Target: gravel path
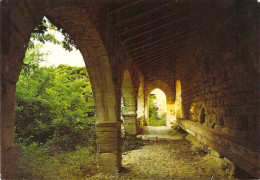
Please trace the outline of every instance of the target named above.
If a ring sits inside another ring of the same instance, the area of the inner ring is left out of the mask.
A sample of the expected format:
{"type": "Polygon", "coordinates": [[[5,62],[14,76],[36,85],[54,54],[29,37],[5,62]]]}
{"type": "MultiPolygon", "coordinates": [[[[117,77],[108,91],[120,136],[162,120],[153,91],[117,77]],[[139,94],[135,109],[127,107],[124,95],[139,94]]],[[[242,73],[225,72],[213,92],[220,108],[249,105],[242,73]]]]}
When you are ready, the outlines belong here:
{"type": "Polygon", "coordinates": [[[185,139],[180,140],[170,141],[163,141],[145,142],[145,145],[139,149],[127,152],[123,154],[123,161],[122,159],[123,168],[122,172],[114,176],[98,174],[92,177],[91,179],[158,179],[228,179],[228,175],[223,171],[209,155],[201,155],[199,154],[193,155],[191,149],[190,151],[191,146],[190,142],[185,139]]]}

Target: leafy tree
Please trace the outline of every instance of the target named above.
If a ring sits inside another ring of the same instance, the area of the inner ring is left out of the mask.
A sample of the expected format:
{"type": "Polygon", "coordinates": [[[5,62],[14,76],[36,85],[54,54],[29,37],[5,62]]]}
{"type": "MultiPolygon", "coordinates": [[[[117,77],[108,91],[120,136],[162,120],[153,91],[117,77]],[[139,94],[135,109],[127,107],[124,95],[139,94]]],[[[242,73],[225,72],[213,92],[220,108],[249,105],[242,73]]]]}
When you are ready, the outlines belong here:
{"type": "Polygon", "coordinates": [[[53,24],[45,17],[43,19],[38,26],[34,30],[31,34],[31,39],[28,45],[28,48],[31,49],[35,47],[35,40],[36,40],[44,44],[44,43],[49,42],[60,45],[66,50],[71,51],[73,50],[73,47],[77,49],[77,47],[75,43],[66,31],[60,27],[57,27],[53,24]],[[54,34],[50,33],[50,30],[57,31],[61,32],[64,38],[61,42],[57,40],[54,34]]]}
{"type": "Polygon", "coordinates": [[[43,46],[43,45],[38,43],[38,44],[35,45],[34,48],[28,48],[25,54],[25,56],[23,62],[22,74],[28,76],[37,68],[39,68],[39,64],[44,61],[46,60],[46,56],[50,54],[51,53],[43,53],[40,51],[43,46]]]}
{"type": "Polygon", "coordinates": [[[42,43],[49,42],[56,44],[62,45],[64,49],[71,51],[73,47],[76,47],[73,41],[66,31],[53,25],[46,17],[41,22],[31,35],[31,39],[25,55],[23,68],[17,86],[17,97],[15,113],[15,129],[16,141],[25,144],[29,145],[36,142],[56,147],[59,149],[75,149],[77,145],[82,146],[95,142],[94,117],[88,117],[88,112],[93,112],[93,100],[90,82],[86,68],[73,67],[62,65],[56,67],[39,67],[40,62],[44,61],[49,53],[41,53],[42,43]],[[64,36],[64,40],[60,43],[49,30],[60,31],[64,36]]]}
{"type": "Polygon", "coordinates": [[[79,145],[85,145],[88,143],[93,143],[95,138],[94,131],[94,121],[93,117],[88,117],[88,112],[93,112],[93,100],[90,82],[86,69],[83,67],[72,67],[64,65],[61,65],[56,68],[54,67],[40,67],[36,69],[28,76],[22,73],[17,84],[17,106],[15,110],[17,140],[25,141],[29,144],[33,142],[46,143],[61,149],[72,149],[79,145]]]}
{"type": "Polygon", "coordinates": [[[33,31],[31,34],[31,38],[30,39],[23,63],[23,70],[26,75],[29,75],[30,72],[39,67],[39,63],[46,60],[45,57],[51,53],[41,53],[40,50],[42,47],[46,42],[50,42],[54,44],[61,45],[65,50],[72,51],[74,46],[77,50],[77,47],[72,39],[69,35],[64,29],[56,27],[54,24],[52,24],[45,16],[40,23],[33,31]],[[62,33],[63,37],[64,37],[62,41],[57,40],[57,39],[54,34],[49,31],[57,31],[62,33]]]}

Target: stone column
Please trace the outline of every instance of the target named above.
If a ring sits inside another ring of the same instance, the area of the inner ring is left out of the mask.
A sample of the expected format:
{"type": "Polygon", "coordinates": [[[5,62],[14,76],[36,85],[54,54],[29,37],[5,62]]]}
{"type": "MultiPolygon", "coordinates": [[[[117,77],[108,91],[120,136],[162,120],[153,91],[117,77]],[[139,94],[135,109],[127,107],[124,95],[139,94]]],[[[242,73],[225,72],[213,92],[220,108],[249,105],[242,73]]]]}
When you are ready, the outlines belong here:
{"type": "Polygon", "coordinates": [[[2,178],[7,179],[14,179],[14,167],[16,162],[19,158],[21,150],[21,147],[18,145],[15,145],[11,146],[7,149],[1,149],[1,170],[2,178]]]}
{"type": "Polygon", "coordinates": [[[130,113],[127,113],[122,115],[124,120],[124,127],[125,131],[127,134],[136,135],[137,133],[137,121],[136,123],[137,114],[134,112],[130,113]]]}
{"type": "Polygon", "coordinates": [[[122,144],[121,135],[121,121],[116,121],[118,122],[104,122],[98,123],[96,124],[97,144],[97,151],[98,167],[98,171],[105,173],[117,173],[121,170],[122,164],[122,157],[121,142],[122,144]]]}
{"type": "Polygon", "coordinates": [[[167,101],[167,105],[166,120],[166,126],[171,126],[171,122],[173,122],[174,118],[175,109],[174,106],[174,101],[175,100],[171,99],[167,101]]]}
{"type": "Polygon", "coordinates": [[[9,80],[2,78],[1,81],[1,135],[1,174],[2,178],[7,179],[14,179],[14,166],[16,161],[18,160],[21,149],[20,146],[14,144],[13,130],[14,126],[14,118],[15,96],[16,87],[15,89],[15,83],[9,80]]]}

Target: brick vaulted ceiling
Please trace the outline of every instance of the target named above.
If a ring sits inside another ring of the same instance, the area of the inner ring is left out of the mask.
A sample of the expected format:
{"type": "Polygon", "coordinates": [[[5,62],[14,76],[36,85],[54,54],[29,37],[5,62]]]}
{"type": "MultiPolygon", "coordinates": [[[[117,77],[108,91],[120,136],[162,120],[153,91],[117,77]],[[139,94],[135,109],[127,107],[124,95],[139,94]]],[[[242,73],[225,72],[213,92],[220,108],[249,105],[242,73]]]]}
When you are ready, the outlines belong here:
{"type": "MultiPolygon", "coordinates": [[[[209,40],[216,39],[219,41],[224,41],[225,37],[232,36],[230,33],[239,29],[239,20],[230,20],[230,18],[238,17],[242,13],[237,11],[236,6],[231,7],[234,2],[239,5],[239,3],[253,3],[253,1],[227,0],[112,0],[107,0],[103,2],[108,11],[107,16],[112,19],[123,43],[134,62],[142,72],[144,76],[150,75],[155,76],[159,73],[163,73],[166,71],[173,72],[174,64],[175,59],[181,57],[189,52],[190,47],[192,48],[198,44],[203,38],[209,40]],[[224,24],[229,24],[232,29],[228,31],[223,28],[224,24]],[[222,37],[213,35],[218,33],[223,34],[222,37]]],[[[212,46],[216,47],[219,45],[213,43],[212,46]]]]}
{"type": "MultiPolygon", "coordinates": [[[[134,62],[140,69],[143,73],[145,75],[152,73],[156,70],[161,69],[165,70],[168,68],[172,68],[174,59],[179,56],[183,51],[191,42],[190,38],[193,31],[192,21],[197,10],[198,2],[194,3],[196,1],[178,0],[137,0],[135,1],[118,1],[111,3],[107,2],[106,7],[109,7],[108,16],[113,19],[116,28],[129,54],[132,58],[134,62]]],[[[212,6],[212,3],[208,4],[212,6]]]]}

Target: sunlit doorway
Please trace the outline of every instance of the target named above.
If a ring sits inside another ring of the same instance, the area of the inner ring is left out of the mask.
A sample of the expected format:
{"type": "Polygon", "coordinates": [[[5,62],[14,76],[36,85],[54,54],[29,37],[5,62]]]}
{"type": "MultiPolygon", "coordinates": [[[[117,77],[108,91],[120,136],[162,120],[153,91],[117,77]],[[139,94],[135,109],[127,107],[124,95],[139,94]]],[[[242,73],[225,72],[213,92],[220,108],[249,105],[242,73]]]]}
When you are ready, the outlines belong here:
{"type": "Polygon", "coordinates": [[[157,88],[150,93],[149,98],[149,126],[166,126],[166,116],[167,108],[166,101],[166,97],[165,93],[161,90],[157,88]]]}

